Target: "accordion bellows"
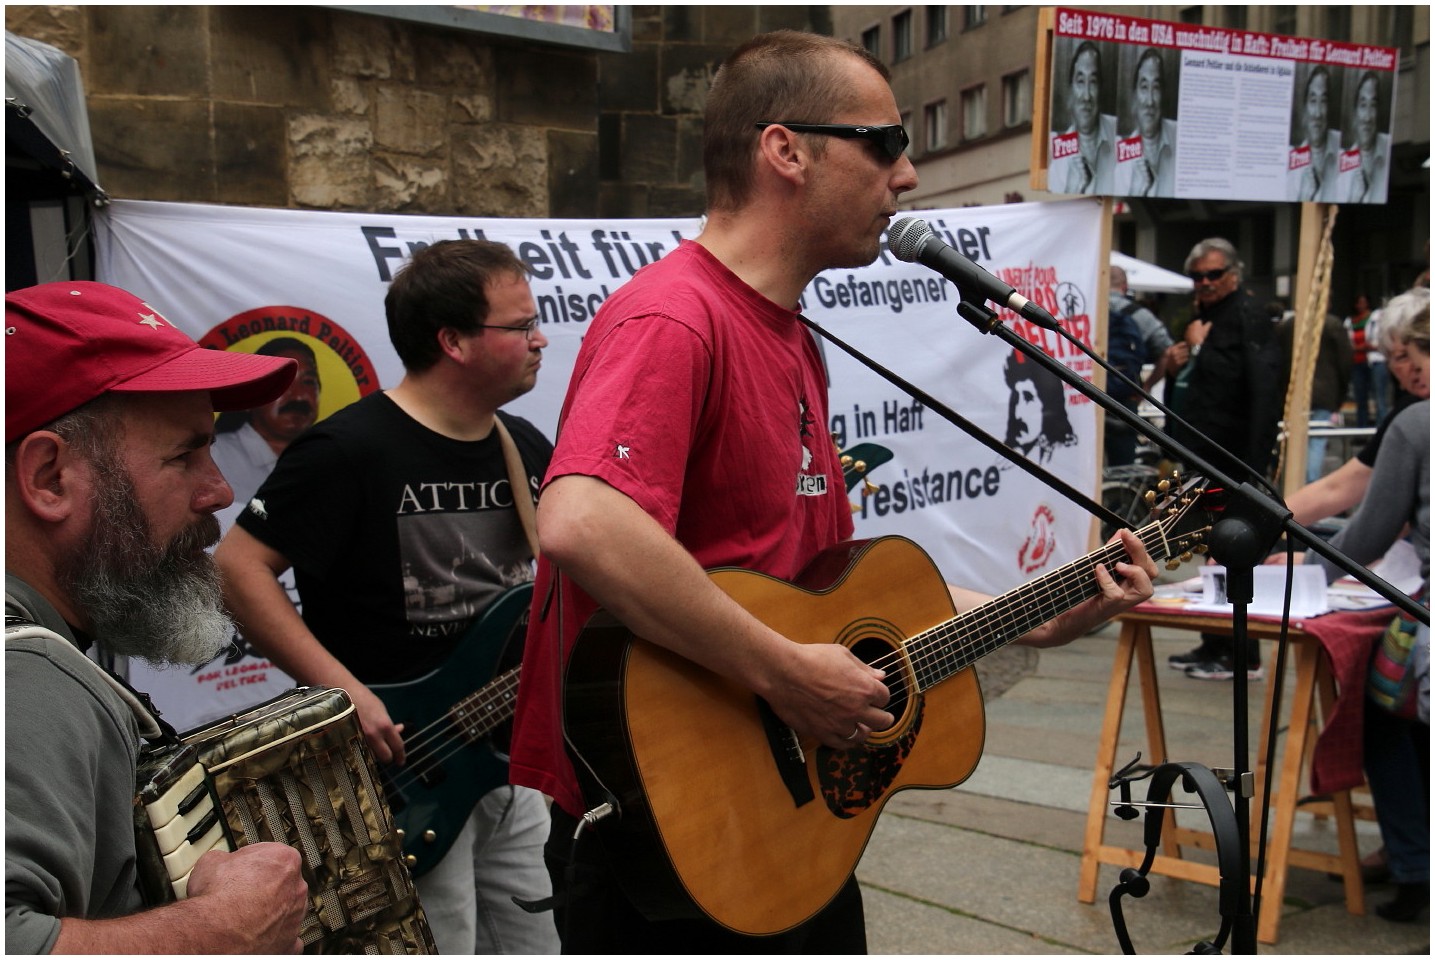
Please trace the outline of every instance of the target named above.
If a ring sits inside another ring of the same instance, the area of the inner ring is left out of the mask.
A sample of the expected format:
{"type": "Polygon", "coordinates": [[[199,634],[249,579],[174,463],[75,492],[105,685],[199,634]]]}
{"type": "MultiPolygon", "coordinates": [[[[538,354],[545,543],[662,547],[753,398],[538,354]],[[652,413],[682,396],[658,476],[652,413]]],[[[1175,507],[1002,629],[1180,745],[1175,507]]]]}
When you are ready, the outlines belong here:
{"type": "Polygon", "coordinates": [[[251,710],[184,733],[181,745],[147,750],[141,762],[135,812],[141,884],[151,904],[182,898],[193,861],[213,846],[223,849],[264,841],[283,842],[299,850],[311,898],[301,931],[306,953],[428,954],[436,952],[381,785],[348,694],[336,688],[314,687],[293,690],[251,710]]]}

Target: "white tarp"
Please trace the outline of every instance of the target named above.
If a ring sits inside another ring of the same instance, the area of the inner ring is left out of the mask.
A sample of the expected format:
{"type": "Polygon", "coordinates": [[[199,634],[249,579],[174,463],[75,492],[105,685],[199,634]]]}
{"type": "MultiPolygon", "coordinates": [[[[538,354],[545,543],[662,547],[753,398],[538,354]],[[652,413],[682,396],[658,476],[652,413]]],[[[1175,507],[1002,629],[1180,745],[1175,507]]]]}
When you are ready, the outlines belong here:
{"type": "MultiPolygon", "coordinates": [[[[529,265],[548,347],[537,389],[507,407],[552,436],[574,358],[592,311],[639,267],[698,233],[697,219],[621,221],[509,220],[279,210],[118,200],[97,215],[98,278],[144,296],[174,323],[213,347],[251,351],[274,336],[299,336],[319,353],[322,416],[368,392],[397,385],[403,373],[388,341],[382,304],[389,280],[413,245],[477,235],[509,243],[529,265]]],[[[1009,589],[1086,553],[1092,526],[1089,516],[829,344],[825,348],[832,378],[830,427],[841,447],[870,441],[891,448],[895,458],[870,475],[880,489],[856,513],[858,537],[900,533],[923,545],[949,580],[995,593],[1009,589]]],[[[885,255],[870,267],[826,271],[803,296],[804,313],[997,437],[1005,440],[1016,391],[1005,380],[1011,349],[957,317],[955,289],[924,266],[891,260],[885,255]]],[[[1100,203],[1062,202],[923,212],[938,235],[1057,316],[1086,343],[1095,342],[1096,286],[1100,263],[1100,203]]],[[[270,696],[288,681],[260,657],[196,671],[167,671],[138,679],[181,728],[270,696]]],[[[1049,446],[1047,468],[1092,495],[1099,484],[1095,406],[1068,388],[1038,429],[1065,439],[1049,446]]],[[[1069,345],[1007,313],[1003,318],[1089,379],[1093,364],[1069,345]]]]}
{"type": "Polygon", "coordinates": [[[1129,289],[1133,292],[1144,293],[1191,293],[1194,283],[1186,276],[1113,250],[1110,254],[1110,265],[1123,268],[1127,276],[1129,289]]]}

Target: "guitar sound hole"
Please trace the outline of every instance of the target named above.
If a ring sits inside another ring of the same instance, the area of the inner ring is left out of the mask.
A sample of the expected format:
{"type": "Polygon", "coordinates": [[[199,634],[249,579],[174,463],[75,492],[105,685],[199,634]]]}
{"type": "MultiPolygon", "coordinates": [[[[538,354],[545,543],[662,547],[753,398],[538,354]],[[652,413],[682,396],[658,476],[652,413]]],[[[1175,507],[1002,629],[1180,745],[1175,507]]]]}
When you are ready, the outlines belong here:
{"type": "Polygon", "coordinates": [[[890,643],[881,637],[864,637],[851,646],[852,653],[865,663],[886,671],[884,682],[889,691],[889,700],[885,709],[894,717],[895,725],[901,725],[909,700],[908,676],[899,657],[890,643]]]}

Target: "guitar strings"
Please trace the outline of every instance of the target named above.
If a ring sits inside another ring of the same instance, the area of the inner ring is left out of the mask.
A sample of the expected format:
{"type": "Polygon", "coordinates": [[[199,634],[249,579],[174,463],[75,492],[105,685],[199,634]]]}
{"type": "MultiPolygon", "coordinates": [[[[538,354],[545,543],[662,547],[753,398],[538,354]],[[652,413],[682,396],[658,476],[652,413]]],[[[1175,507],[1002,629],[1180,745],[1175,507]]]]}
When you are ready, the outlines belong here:
{"type": "MultiPolygon", "coordinates": [[[[1054,572],[1039,593],[1035,584],[1024,584],[994,599],[913,636],[903,643],[902,648],[874,661],[872,665],[884,670],[896,668],[910,660],[920,690],[926,689],[960,669],[1069,609],[1087,597],[1096,595],[1100,590],[1090,573],[1095,562],[1113,563],[1129,559],[1122,544],[1116,541],[1054,572]],[[960,633],[974,634],[955,647],[939,648],[938,643],[960,633]],[[978,631],[984,628],[990,633],[995,626],[1007,627],[991,640],[978,631]],[[1017,608],[1013,603],[1024,594],[1037,602],[1017,608]],[[1068,599],[1074,603],[1057,603],[1068,599]]],[[[1169,548],[1166,526],[1180,520],[1180,515],[1152,524],[1136,533],[1148,551],[1162,544],[1169,548]]]]}
{"type": "Polygon", "coordinates": [[[493,713],[479,708],[489,704],[501,704],[516,693],[519,670],[514,668],[472,698],[466,698],[425,727],[404,738],[407,762],[388,778],[396,788],[403,789],[420,780],[470,743],[495,729],[506,717],[495,719],[493,713]],[[458,706],[470,703],[475,707],[472,720],[453,715],[458,706]]]}

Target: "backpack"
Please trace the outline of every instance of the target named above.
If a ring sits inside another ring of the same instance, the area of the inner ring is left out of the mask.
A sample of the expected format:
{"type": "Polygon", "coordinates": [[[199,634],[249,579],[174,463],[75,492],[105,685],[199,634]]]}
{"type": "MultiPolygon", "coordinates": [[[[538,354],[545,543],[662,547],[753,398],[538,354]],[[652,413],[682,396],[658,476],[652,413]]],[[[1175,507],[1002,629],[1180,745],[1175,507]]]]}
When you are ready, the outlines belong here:
{"type": "MultiPolygon", "coordinates": [[[[1144,340],[1139,327],[1134,318],[1134,313],[1142,307],[1129,300],[1122,309],[1109,315],[1107,361],[1139,386],[1146,352],[1144,340]]],[[[1136,389],[1112,375],[1108,380],[1107,391],[1114,399],[1123,400],[1136,395],[1136,389]]]]}

